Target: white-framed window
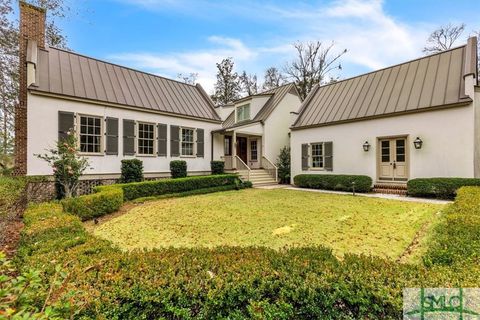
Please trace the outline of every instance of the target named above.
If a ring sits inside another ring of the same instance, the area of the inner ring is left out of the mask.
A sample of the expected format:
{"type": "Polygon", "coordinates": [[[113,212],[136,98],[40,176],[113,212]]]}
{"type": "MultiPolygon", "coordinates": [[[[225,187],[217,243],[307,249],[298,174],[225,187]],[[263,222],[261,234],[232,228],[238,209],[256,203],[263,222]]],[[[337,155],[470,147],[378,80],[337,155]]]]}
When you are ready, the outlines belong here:
{"type": "Polygon", "coordinates": [[[94,154],[98,154],[102,153],[102,144],[103,129],[102,122],[103,118],[99,116],[85,115],[78,115],[79,119],[78,121],[79,131],[78,129],[79,148],[81,153],[94,154]]]}
{"type": "Polygon", "coordinates": [[[183,128],[182,126],[181,131],[181,140],[180,142],[181,156],[195,156],[195,129],[191,128],[183,128]]]}
{"type": "Polygon", "coordinates": [[[312,143],[311,146],[311,167],[313,168],[317,168],[321,169],[324,168],[325,161],[324,150],[324,143],[312,143]]]}
{"type": "Polygon", "coordinates": [[[248,120],[250,119],[250,104],[243,104],[245,105],[238,106],[236,109],[236,116],[237,122],[248,120]]]}
{"type": "Polygon", "coordinates": [[[232,137],[230,136],[225,136],[224,139],[224,155],[227,156],[231,156],[231,145],[232,137]]]}
{"type": "Polygon", "coordinates": [[[138,122],[137,125],[137,153],[140,155],[154,155],[155,149],[155,124],[150,123],[138,122]]]}
{"type": "Polygon", "coordinates": [[[258,153],[257,144],[257,140],[251,140],[250,143],[250,161],[258,161],[258,153]]]}

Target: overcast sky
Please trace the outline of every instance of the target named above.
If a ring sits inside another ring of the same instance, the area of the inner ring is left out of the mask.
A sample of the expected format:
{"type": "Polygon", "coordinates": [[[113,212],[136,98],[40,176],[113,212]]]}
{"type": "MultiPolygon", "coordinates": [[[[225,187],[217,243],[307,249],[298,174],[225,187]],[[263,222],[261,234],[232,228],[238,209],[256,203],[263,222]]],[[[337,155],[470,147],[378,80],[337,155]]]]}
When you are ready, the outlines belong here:
{"type": "Polygon", "coordinates": [[[319,40],[326,43],[335,42],[335,51],[349,50],[342,60],[343,70],[337,74],[344,78],[405,61],[422,55],[422,49],[430,32],[442,24],[463,22],[467,24],[466,32],[458,44],[462,44],[473,30],[480,30],[480,8],[478,0],[417,0],[371,1],[355,0],[333,1],[265,1],[143,0],[85,0],[71,2],[81,14],[72,16],[61,23],[68,37],[70,48],[76,52],[176,79],[177,73],[199,73],[199,81],[208,92],[212,91],[216,73],[215,63],[226,57],[233,57],[238,72],[245,70],[250,73],[257,73],[261,79],[266,68],[272,66],[282,67],[295,56],[291,44],[298,40],[319,40]]]}

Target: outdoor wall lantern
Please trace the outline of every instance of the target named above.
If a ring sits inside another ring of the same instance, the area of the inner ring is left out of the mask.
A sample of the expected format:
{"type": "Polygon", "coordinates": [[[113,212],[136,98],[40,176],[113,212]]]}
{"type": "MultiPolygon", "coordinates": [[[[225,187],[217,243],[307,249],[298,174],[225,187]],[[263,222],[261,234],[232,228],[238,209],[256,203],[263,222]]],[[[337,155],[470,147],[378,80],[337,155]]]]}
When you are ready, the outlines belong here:
{"type": "Polygon", "coordinates": [[[365,141],[364,145],[363,143],[363,150],[366,152],[368,152],[370,148],[370,145],[368,141],[365,141]]]}
{"type": "Polygon", "coordinates": [[[414,142],[415,149],[421,149],[422,147],[423,141],[418,137],[414,140],[413,144],[414,142]]]}

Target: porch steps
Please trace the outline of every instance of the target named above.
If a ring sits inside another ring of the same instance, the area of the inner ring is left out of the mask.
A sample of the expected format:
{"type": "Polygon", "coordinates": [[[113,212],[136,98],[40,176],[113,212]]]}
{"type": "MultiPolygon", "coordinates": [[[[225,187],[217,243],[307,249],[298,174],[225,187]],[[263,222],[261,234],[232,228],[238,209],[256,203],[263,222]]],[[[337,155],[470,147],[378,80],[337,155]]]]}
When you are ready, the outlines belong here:
{"type": "Polygon", "coordinates": [[[374,184],[373,192],[377,193],[388,194],[392,194],[406,196],[407,194],[407,185],[398,183],[399,184],[391,183],[376,183],[378,184],[374,184]]]}
{"type": "Polygon", "coordinates": [[[250,171],[250,179],[248,179],[248,171],[238,171],[238,173],[241,177],[243,180],[247,180],[251,181],[253,186],[261,186],[277,184],[277,183],[273,177],[266,170],[262,169],[254,169],[250,171]]]}

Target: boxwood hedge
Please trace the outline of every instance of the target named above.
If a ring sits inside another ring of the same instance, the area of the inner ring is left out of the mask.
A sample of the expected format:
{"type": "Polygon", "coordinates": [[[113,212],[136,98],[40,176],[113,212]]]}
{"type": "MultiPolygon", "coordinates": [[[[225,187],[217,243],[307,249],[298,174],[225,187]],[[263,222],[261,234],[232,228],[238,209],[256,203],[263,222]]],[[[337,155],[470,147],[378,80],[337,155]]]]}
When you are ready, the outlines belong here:
{"type": "Polygon", "coordinates": [[[407,191],[408,195],[416,197],[427,197],[443,199],[447,199],[451,200],[455,198],[458,189],[464,186],[480,186],[480,179],[468,178],[416,178],[408,181],[407,186],[407,191]]]}
{"type": "Polygon", "coordinates": [[[345,175],[323,174],[301,174],[294,177],[294,184],[299,187],[304,188],[321,189],[328,190],[347,191],[352,192],[354,187],[356,192],[370,192],[372,185],[372,180],[370,177],[362,175],[345,175]]]}

